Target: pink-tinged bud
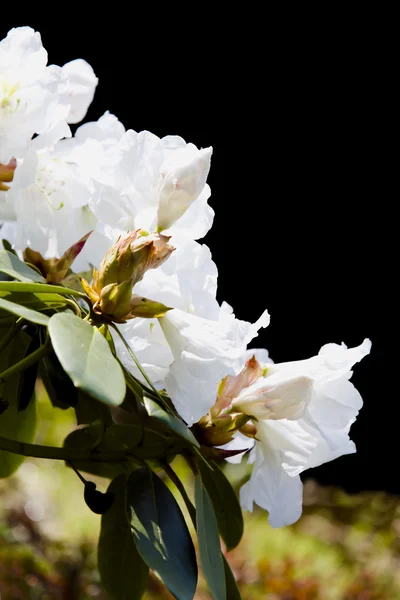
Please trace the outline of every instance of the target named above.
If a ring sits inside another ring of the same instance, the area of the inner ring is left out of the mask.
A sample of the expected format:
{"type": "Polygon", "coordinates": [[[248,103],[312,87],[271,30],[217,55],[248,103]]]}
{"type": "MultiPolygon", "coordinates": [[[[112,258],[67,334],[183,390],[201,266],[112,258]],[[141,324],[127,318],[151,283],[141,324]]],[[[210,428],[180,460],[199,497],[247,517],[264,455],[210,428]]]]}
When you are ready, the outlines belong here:
{"type": "Polygon", "coordinates": [[[12,158],[7,165],[0,163],[0,191],[7,191],[10,187],[4,184],[12,182],[17,164],[16,158],[12,158]]]}
{"type": "Polygon", "coordinates": [[[157,220],[158,232],[169,228],[181,217],[198,197],[204,188],[210,168],[210,164],[212,152],[212,147],[200,150],[194,147],[187,147],[180,152],[175,153],[162,169],[161,178],[159,185],[159,202],[157,220]]]}
{"type": "Polygon", "coordinates": [[[100,289],[110,284],[120,284],[126,281],[130,280],[133,286],[140,281],[148,270],[156,268],[163,264],[175,249],[168,243],[170,237],[155,233],[148,235],[142,235],[140,230],[123,233],[106,254],[100,266],[96,283],[98,294],[100,289]]]}
{"type": "Polygon", "coordinates": [[[297,420],[303,415],[305,410],[311,399],[313,384],[313,380],[305,376],[298,376],[279,381],[272,375],[271,377],[261,378],[249,387],[243,389],[237,397],[231,403],[232,410],[253,416],[259,419],[267,419],[278,420],[282,419],[297,420]]]}
{"type": "Polygon", "coordinates": [[[26,248],[23,252],[24,261],[33,265],[39,270],[48,283],[54,284],[58,284],[67,276],[74,261],[82,250],[91,233],[91,231],[66,250],[66,251],[59,260],[55,258],[49,259],[45,259],[40,253],[35,251],[30,248],[26,248]]]}
{"type": "Polygon", "coordinates": [[[93,303],[93,311],[108,322],[124,323],[128,320],[136,317],[153,318],[163,316],[170,308],[158,302],[132,294],[133,286],[142,279],[147,270],[157,268],[168,258],[174,249],[168,242],[170,238],[159,234],[141,235],[141,229],[121,235],[116,242],[106,254],[98,270],[94,269],[92,285],[82,279],[81,281],[83,288],[93,303]]]}
{"type": "Polygon", "coordinates": [[[211,415],[216,416],[223,410],[229,407],[233,399],[237,397],[243,389],[251,385],[256,381],[263,376],[263,370],[254,355],[246,362],[246,365],[238,375],[234,376],[229,375],[222,380],[219,385],[218,390],[217,400],[214,406],[211,410],[211,415]]]}

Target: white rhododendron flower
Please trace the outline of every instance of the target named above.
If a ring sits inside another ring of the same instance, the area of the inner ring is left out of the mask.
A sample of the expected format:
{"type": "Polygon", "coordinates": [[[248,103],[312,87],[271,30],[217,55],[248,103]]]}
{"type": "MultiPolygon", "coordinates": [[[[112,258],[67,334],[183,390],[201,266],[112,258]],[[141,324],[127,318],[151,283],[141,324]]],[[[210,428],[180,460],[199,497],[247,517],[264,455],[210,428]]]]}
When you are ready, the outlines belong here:
{"type": "MultiPolygon", "coordinates": [[[[79,165],[70,158],[67,144],[62,140],[53,147],[38,151],[31,150],[17,168],[11,189],[7,193],[6,207],[12,207],[16,221],[18,225],[15,245],[19,250],[29,247],[48,258],[59,257],[72,245],[96,226],[97,220],[88,207],[90,192],[89,181],[80,170],[79,165]]],[[[0,203],[4,203],[1,196],[0,203]]]]}
{"type": "Polygon", "coordinates": [[[28,27],[20,27],[10,31],[5,39],[0,42],[0,162],[6,165],[13,156],[18,158],[24,155],[34,134],[50,134],[53,129],[66,122],[75,122],[76,117],[83,118],[92,99],[97,80],[90,66],[82,61],[75,61],[64,69],[53,65],[47,67],[47,53],[42,44],[40,34],[28,27]]]}
{"type": "MultiPolygon", "coordinates": [[[[162,303],[169,307],[177,309],[192,315],[196,315],[210,320],[217,321],[221,310],[216,298],[217,280],[217,269],[215,264],[212,260],[210,251],[207,246],[189,240],[184,246],[177,248],[161,267],[147,271],[142,280],[134,286],[133,292],[141,296],[147,297],[162,303]]],[[[165,378],[174,359],[171,348],[157,319],[134,319],[119,327],[121,331],[143,366],[150,378],[157,387],[163,387],[165,378]]],[[[117,335],[113,337],[119,355],[127,368],[137,377],[141,379],[141,375],[117,335]]]]}
{"type": "MultiPolygon", "coordinates": [[[[19,227],[7,222],[7,234],[16,249],[22,250],[28,246],[49,258],[61,256],[65,250],[90,231],[95,228],[98,220],[89,208],[90,197],[95,191],[95,186],[90,177],[94,164],[100,163],[109,146],[115,143],[124,133],[124,128],[115,116],[106,112],[98,121],[84,125],[77,130],[75,137],[58,140],[48,146],[43,140],[47,134],[39,136],[32,141],[24,159],[18,161],[18,165],[9,191],[0,195],[0,219],[6,221],[14,221],[19,227]]],[[[79,271],[87,268],[89,264],[98,265],[111,243],[110,239],[104,240],[98,235],[77,259],[74,268],[79,271]]]]}
{"type": "Polygon", "coordinates": [[[255,324],[239,320],[221,308],[219,321],[208,320],[179,310],[172,310],[159,320],[174,357],[174,361],[165,380],[165,386],[178,412],[190,426],[198,420],[214,405],[218,383],[224,374],[237,372],[237,365],[241,363],[249,342],[255,337],[261,327],[268,327],[269,316],[266,310],[255,324]]]}
{"type": "Polygon", "coordinates": [[[137,133],[129,129],[114,146],[110,146],[100,165],[93,170],[92,178],[99,183],[98,194],[93,197],[91,207],[96,216],[106,225],[120,231],[142,228],[148,231],[163,229],[168,235],[180,235],[187,239],[198,239],[204,236],[211,227],[214,213],[207,203],[210,193],[210,189],[206,182],[210,166],[212,148],[199,150],[192,144],[188,144],[179,136],[168,136],[161,139],[147,131],[137,133]]]}
{"type": "MultiPolygon", "coordinates": [[[[19,260],[18,256],[41,272],[48,282],[72,287],[78,283],[77,272],[87,270],[80,280],[87,297],[77,293],[76,315],[65,315],[71,323],[83,317],[85,332],[97,326],[109,343],[97,332],[93,344],[101,338],[106,367],[114,370],[110,386],[121,379],[120,390],[99,390],[97,365],[94,376],[77,378],[87,393],[109,405],[123,425],[132,407],[151,415],[153,399],[163,421],[162,410],[175,411],[171,439],[180,424],[175,420],[181,417],[196,438],[203,457],[216,457],[239,462],[244,451],[249,451],[249,463],[255,463],[251,476],[240,492],[241,505],[250,512],[255,504],[267,510],[273,528],[296,522],[302,511],[302,472],[356,450],[348,434],[362,404],[361,396],[350,382],[352,366],[370,352],[371,342],[367,339],[355,349],[330,343],[322,347],[318,355],[307,360],[274,364],[265,350],[247,350],[247,346],[270,321],[266,310],[254,324],[236,318],[230,306],[217,300],[217,269],[208,246],[197,243],[211,228],[215,212],[208,204],[211,192],[207,183],[213,148],[199,148],[178,136],[159,137],[148,131],[126,130],[117,117],[107,112],[98,120],[81,125],[73,137],[69,125],[82,121],[93,98],[98,81],[92,67],[80,58],[61,66],[48,65],[40,34],[29,27],[13,28],[0,44],[0,222],[5,249],[1,253],[1,270],[11,279],[29,280],[33,273],[19,260]],[[140,410],[125,391],[125,383],[134,388],[136,397],[150,396],[140,410]],[[132,373],[124,382],[123,371],[132,373]]],[[[30,301],[9,292],[22,287],[15,281],[2,284],[8,298],[2,304],[2,311],[41,324],[37,311],[43,310],[51,315],[49,328],[61,316],[37,299],[37,310],[18,312],[14,305],[30,301]]],[[[183,435],[161,452],[173,452],[183,435]]],[[[72,290],[57,290],[69,297],[72,290]]],[[[0,415],[9,407],[3,402],[0,415]]],[[[108,373],[101,383],[106,388],[108,373]]]]}
{"type": "MultiPolygon", "coordinates": [[[[256,423],[255,464],[250,480],[241,488],[240,497],[243,508],[252,511],[254,502],[269,512],[269,521],[272,526],[279,527],[293,523],[302,515],[302,485],[299,474],[305,470],[322,464],[343,455],[355,452],[355,446],[349,437],[349,430],[362,406],[361,396],[349,380],[352,374],[351,367],[370,352],[371,341],[365,340],[359,347],[349,349],[344,345],[329,344],[321,348],[319,355],[307,360],[268,365],[266,375],[241,392],[233,402],[235,408],[259,417],[256,423]]],[[[247,448],[254,444],[248,440],[247,448]]]]}

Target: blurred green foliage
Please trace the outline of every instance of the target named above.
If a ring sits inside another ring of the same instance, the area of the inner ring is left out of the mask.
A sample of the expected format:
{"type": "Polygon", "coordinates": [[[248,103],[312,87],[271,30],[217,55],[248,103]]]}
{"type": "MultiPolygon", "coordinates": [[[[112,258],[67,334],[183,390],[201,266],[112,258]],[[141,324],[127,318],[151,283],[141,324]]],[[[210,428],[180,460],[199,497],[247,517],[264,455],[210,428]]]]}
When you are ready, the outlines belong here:
{"type": "MultiPolygon", "coordinates": [[[[351,496],[336,488],[324,488],[309,480],[305,485],[303,517],[293,526],[275,530],[268,525],[266,514],[260,511],[245,515],[245,534],[238,548],[227,554],[242,593],[243,600],[398,600],[400,593],[400,499],[381,493],[367,493],[351,496]]],[[[106,597],[100,586],[96,563],[96,546],[99,533],[100,517],[90,512],[83,500],[83,485],[73,471],[62,462],[27,459],[17,473],[8,480],[0,480],[0,600],[102,600],[106,597]]],[[[61,445],[65,436],[75,427],[74,410],[53,409],[40,386],[37,391],[40,428],[36,441],[43,444],[61,445]]],[[[153,576],[150,581],[146,600],[173,599],[153,576]]],[[[246,467],[229,466],[226,473],[238,485],[246,474],[246,467]]],[[[201,578],[195,600],[210,600],[209,592],[201,578]]],[[[191,495],[190,478],[182,462],[176,462],[173,467],[186,478],[191,495]]],[[[91,477],[104,492],[109,481],[91,477]]]]}

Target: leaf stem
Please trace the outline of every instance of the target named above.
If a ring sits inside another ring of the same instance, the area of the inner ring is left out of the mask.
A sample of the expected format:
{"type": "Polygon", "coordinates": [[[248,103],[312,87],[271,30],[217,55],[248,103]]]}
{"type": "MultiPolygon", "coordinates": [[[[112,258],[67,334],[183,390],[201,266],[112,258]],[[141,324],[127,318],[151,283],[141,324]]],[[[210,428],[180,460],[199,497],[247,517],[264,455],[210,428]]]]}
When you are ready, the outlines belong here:
{"type": "Polygon", "coordinates": [[[16,441],[6,438],[0,436],[0,449],[11,453],[29,457],[48,459],[62,460],[68,462],[74,461],[107,462],[121,462],[128,457],[128,453],[124,450],[118,451],[99,451],[91,449],[63,448],[49,446],[45,446],[16,441]]]}
{"type": "Polygon", "coordinates": [[[22,317],[20,317],[5,334],[0,343],[0,353],[4,350],[11,340],[14,335],[20,330],[23,325],[25,321],[22,317]]]}
{"type": "Polygon", "coordinates": [[[153,392],[156,396],[161,404],[167,412],[171,412],[170,408],[154,385],[142,367],[139,361],[120,331],[114,323],[110,325],[117,333],[128,352],[133,361],[141,374],[150,387],[153,392]]]}
{"type": "Polygon", "coordinates": [[[9,379],[16,376],[21,372],[25,370],[37,362],[51,351],[50,338],[48,337],[43,345],[38,349],[14,365],[10,367],[4,371],[0,375],[0,384],[4,383],[9,379]]]}

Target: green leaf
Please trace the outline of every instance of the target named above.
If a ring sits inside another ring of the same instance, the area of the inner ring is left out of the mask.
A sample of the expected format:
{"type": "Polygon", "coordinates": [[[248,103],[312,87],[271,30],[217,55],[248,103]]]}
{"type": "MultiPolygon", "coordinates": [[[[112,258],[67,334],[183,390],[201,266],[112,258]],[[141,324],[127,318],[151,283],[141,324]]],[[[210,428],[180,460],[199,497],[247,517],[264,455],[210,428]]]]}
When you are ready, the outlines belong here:
{"type": "Polygon", "coordinates": [[[200,447],[200,445],[192,433],[185,424],[184,422],[177,417],[164,411],[157,403],[144,395],[144,404],[149,415],[159,420],[171,430],[191,444],[197,447],[200,447]]]}
{"type": "Polygon", "coordinates": [[[240,592],[235,578],[233,574],[229,564],[225,556],[222,555],[224,566],[225,574],[226,590],[227,600],[242,600],[240,592]]]}
{"type": "Polygon", "coordinates": [[[61,295],[84,296],[82,293],[72,289],[57,285],[53,285],[44,283],[34,283],[14,281],[0,281],[0,296],[2,292],[13,292],[20,293],[24,292],[39,293],[56,293],[61,295]]]}
{"type": "MultiPolygon", "coordinates": [[[[100,450],[104,450],[106,445],[104,438],[104,426],[99,422],[86,427],[75,430],[68,435],[64,441],[63,446],[67,448],[73,448],[90,449],[96,447],[100,450]]],[[[128,465],[126,464],[112,462],[108,463],[99,463],[92,461],[74,461],[74,467],[80,471],[107,478],[113,479],[121,474],[126,474],[128,470],[128,465]]],[[[109,444],[106,449],[110,449],[109,444]]]]}
{"type": "Polygon", "coordinates": [[[198,466],[200,470],[203,483],[208,493],[213,505],[218,525],[218,529],[224,541],[228,551],[236,547],[239,543],[242,537],[244,527],[242,511],[236,494],[228,480],[215,462],[209,462],[213,470],[206,468],[200,461],[198,466]]]}
{"type": "Polygon", "coordinates": [[[71,447],[82,447],[87,448],[96,447],[100,450],[104,451],[133,450],[143,439],[143,428],[137,425],[123,424],[114,424],[106,427],[102,422],[97,422],[83,428],[75,430],[68,435],[63,445],[71,447]]]}
{"type": "Polygon", "coordinates": [[[171,449],[176,451],[180,449],[172,445],[173,439],[142,425],[134,424],[114,424],[104,427],[104,423],[98,422],[74,431],[68,435],[64,443],[69,447],[83,447],[87,449],[95,447],[103,451],[128,450],[132,456],[132,459],[137,458],[141,460],[150,459],[159,459],[167,457],[171,449]]]}
{"type": "Polygon", "coordinates": [[[0,298],[0,308],[10,313],[23,318],[31,322],[41,325],[47,326],[50,318],[46,315],[16,303],[0,298]]]}
{"type": "Polygon", "coordinates": [[[196,558],[192,540],[180,509],[173,495],[163,482],[149,469],[143,468],[135,471],[129,476],[127,487],[127,500],[128,514],[138,550],[146,564],[160,577],[170,592],[174,595],[177,600],[193,600],[197,584],[197,569],[196,558]]]}
{"type": "MultiPolygon", "coordinates": [[[[17,375],[0,385],[0,397],[4,401],[8,403],[8,407],[0,416],[0,436],[19,441],[30,443],[34,441],[36,430],[36,405],[34,401],[30,402],[28,407],[22,412],[18,412],[18,400],[17,393],[19,382],[19,376],[17,375]]],[[[24,358],[32,338],[20,330],[7,347],[0,355],[0,372],[2,372],[24,358]]],[[[4,451],[0,451],[0,478],[7,478],[17,470],[24,460],[24,457],[4,451]]]]}
{"type": "Polygon", "coordinates": [[[221,550],[216,518],[211,500],[202,482],[201,477],[197,475],[195,481],[196,526],[198,538],[200,561],[205,577],[214,600],[227,600],[224,567],[221,550]]]}
{"type": "Polygon", "coordinates": [[[83,390],[98,400],[110,406],[117,406],[123,403],[126,387],[123,372],[118,362],[113,356],[106,340],[97,329],[74,315],[59,312],[51,317],[49,323],[49,332],[54,350],[62,366],[72,380],[75,386],[83,390]]]}
{"type": "MultiPolygon", "coordinates": [[[[85,425],[93,423],[96,421],[100,421],[110,426],[113,422],[112,416],[109,407],[100,402],[81,391],[74,388],[77,392],[77,402],[74,407],[78,426],[85,423],[85,425]]],[[[72,381],[71,383],[73,388],[72,381]]]]}
{"type": "Polygon", "coordinates": [[[0,298],[37,310],[46,310],[66,306],[67,302],[63,296],[53,293],[13,292],[6,290],[0,290],[0,298]]]}
{"type": "MultiPolygon", "coordinates": [[[[19,377],[19,381],[17,389],[17,402],[18,412],[25,411],[33,399],[38,370],[38,361],[20,373],[19,377]]],[[[26,353],[26,357],[39,349],[41,345],[40,340],[40,334],[35,326],[30,326],[31,328],[36,329],[31,336],[31,340],[26,353]]]]}
{"type": "Polygon", "coordinates": [[[8,251],[10,253],[16,256],[18,256],[16,250],[14,249],[9,241],[5,239],[2,239],[2,243],[4,250],[8,251]]]}
{"type": "Polygon", "coordinates": [[[98,550],[98,567],[101,580],[110,600],[140,600],[146,590],[149,569],[138,552],[126,514],[126,477],[122,475],[112,481],[108,489],[115,497],[114,502],[110,510],[103,515],[101,521],[101,529],[98,550]]]}
{"type": "Polygon", "coordinates": [[[14,253],[6,250],[0,250],[0,272],[2,272],[9,276],[22,282],[41,282],[45,283],[45,279],[36,271],[32,269],[18,258],[14,253]]]}
{"type": "Polygon", "coordinates": [[[76,406],[78,402],[78,397],[79,391],[74,385],[71,379],[64,370],[54,352],[50,352],[42,361],[40,367],[40,375],[47,392],[52,405],[57,408],[65,409],[76,406]]]}

